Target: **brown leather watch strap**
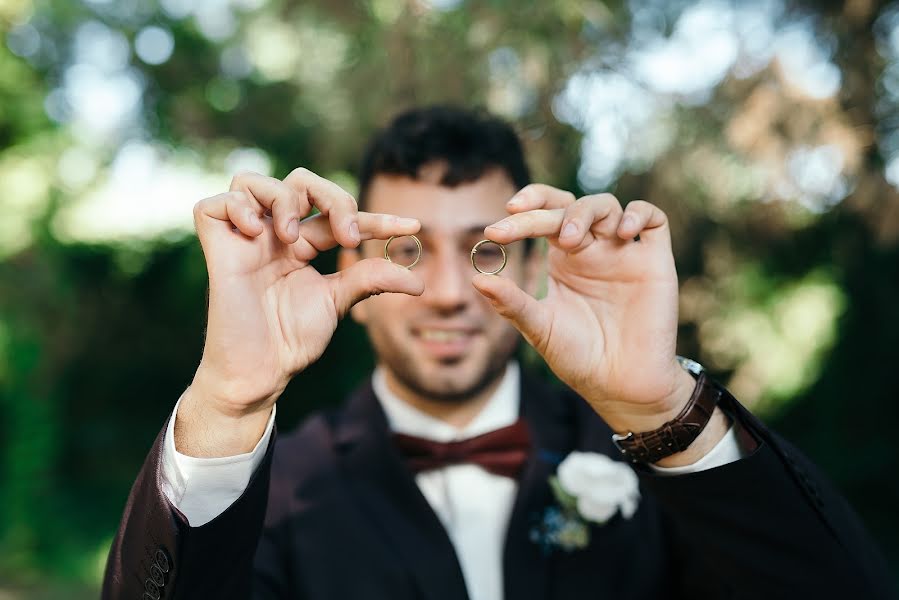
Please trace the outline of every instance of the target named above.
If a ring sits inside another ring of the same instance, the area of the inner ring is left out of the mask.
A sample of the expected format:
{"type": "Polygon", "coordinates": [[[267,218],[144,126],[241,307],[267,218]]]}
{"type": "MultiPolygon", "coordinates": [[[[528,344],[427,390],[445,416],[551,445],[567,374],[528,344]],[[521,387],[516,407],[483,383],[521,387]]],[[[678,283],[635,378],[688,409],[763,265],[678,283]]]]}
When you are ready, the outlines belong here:
{"type": "Polygon", "coordinates": [[[678,416],[652,431],[640,433],[629,432],[625,435],[613,435],[613,442],[626,459],[632,462],[653,463],[684,450],[698,437],[710,420],[715,408],[723,394],[723,390],[707,377],[705,371],[698,374],[696,386],[687,404],[678,416]]]}

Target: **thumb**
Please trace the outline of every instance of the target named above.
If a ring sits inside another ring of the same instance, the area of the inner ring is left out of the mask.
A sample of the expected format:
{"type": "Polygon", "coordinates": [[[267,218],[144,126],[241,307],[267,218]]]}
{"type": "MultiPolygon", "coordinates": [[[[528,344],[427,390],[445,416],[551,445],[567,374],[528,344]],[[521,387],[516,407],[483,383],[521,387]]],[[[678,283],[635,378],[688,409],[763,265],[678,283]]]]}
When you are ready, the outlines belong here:
{"type": "Polygon", "coordinates": [[[421,278],[414,274],[411,270],[381,258],[368,258],[360,261],[351,266],[332,275],[332,292],[339,317],[343,318],[352,306],[370,296],[386,292],[404,293],[417,296],[424,292],[424,284],[421,278]]]}
{"type": "Polygon", "coordinates": [[[510,279],[494,275],[476,274],[472,281],[475,288],[490,301],[499,314],[509,320],[531,345],[541,352],[547,337],[549,319],[546,307],[537,300],[522,290],[510,279]]]}

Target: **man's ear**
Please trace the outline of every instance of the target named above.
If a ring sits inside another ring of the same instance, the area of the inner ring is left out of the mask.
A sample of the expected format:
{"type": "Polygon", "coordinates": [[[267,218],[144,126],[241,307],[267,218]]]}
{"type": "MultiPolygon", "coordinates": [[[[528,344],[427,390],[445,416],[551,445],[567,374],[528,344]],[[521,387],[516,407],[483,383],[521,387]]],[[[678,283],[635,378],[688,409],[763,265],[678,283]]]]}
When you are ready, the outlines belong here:
{"type": "MultiPolygon", "coordinates": [[[[338,271],[342,271],[347,269],[359,262],[362,258],[360,251],[355,249],[351,249],[341,248],[338,253],[337,262],[338,271]]],[[[355,321],[361,325],[366,324],[367,313],[365,300],[355,304],[350,310],[350,315],[355,321]]]]}

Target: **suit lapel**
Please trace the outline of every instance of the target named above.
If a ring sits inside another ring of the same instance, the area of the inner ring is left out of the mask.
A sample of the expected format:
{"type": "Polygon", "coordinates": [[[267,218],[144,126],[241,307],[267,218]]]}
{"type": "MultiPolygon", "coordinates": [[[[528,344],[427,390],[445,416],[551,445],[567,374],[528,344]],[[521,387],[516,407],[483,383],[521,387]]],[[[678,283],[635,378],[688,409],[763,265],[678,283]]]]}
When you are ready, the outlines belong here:
{"type": "Polygon", "coordinates": [[[336,426],[335,437],[339,459],[346,475],[344,479],[353,490],[369,520],[408,567],[424,598],[435,600],[457,600],[468,597],[464,580],[452,543],[443,526],[420,491],[412,475],[406,468],[390,439],[386,418],[369,382],[354,394],[336,426]]]}
{"type": "Polygon", "coordinates": [[[571,415],[566,413],[566,406],[556,394],[552,394],[547,385],[522,373],[520,410],[530,429],[533,442],[533,448],[522,476],[510,519],[504,547],[504,584],[506,600],[541,600],[547,598],[549,593],[549,557],[530,538],[530,532],[542,515],[545,508],[553,502],[553,497],[547,480],[553,475],[559,461],[571,451],[574,442],[571,420],[571,415]]]}

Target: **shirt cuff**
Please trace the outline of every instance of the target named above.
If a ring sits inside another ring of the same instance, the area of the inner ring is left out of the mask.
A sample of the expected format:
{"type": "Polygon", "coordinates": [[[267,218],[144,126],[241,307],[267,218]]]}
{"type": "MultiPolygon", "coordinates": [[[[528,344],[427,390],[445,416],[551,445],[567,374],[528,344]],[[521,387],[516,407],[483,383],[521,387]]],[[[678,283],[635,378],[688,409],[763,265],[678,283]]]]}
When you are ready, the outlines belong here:
{"type": "Polygon", "coordinates": [[[739,443],[736,433],[737,422],[735,420],[723,438],[705,455],[694,463],[688,465],[673,467],[662,467],[652,464],[648,465],[654,472],[660,475],[669,476],[699,472],[732,463],[744,457],[744,453],[739,443]]]}
{"type": "Polygon", "coordinates": [[[274,406],[264,433],[254,449],[248,453],[228,457],[208,458],[196,458],[179,453],[176,449],[174,438],[174,428],[181,399],[179,397],[168,425],[162,450],[162,490],[171,503],[185,516],[192,527],[204,525],[221,514],[243,494],[253,473],[263,460],[273,430],[276,410],[274,406]]]}

